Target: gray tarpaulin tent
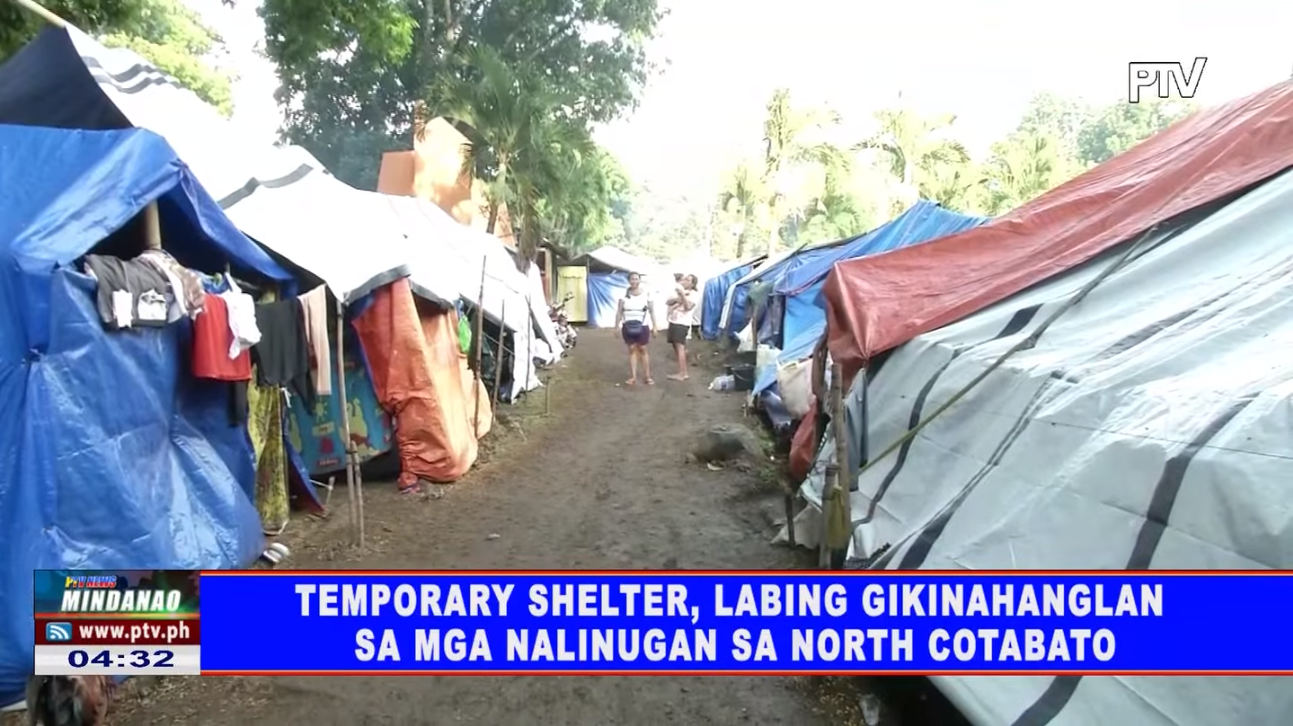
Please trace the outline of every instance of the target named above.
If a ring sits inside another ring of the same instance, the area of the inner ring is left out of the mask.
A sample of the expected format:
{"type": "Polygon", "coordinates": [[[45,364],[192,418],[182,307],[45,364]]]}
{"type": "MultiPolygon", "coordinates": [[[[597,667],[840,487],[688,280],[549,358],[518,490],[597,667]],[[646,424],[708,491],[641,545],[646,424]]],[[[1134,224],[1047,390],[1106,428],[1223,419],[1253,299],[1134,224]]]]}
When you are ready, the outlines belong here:
{"type": "MultiPolygon", "coordinates": [[[[1228,203],[1218,203],[1156,233],[1136,258],[1058,318],[1032,348],[1020,351],[899,451],[863,474],[851,496],[855,557],[869,556],[890,545],[872,568],[973,570],[1084,569],[1288,569],[1293,566],[1293,522],[1289,480],[1293,450],[1293,267],[1293,172],[1288,172],[1228,203]],[[1170,518],[1154,511],[1170,496],[1170,518]]],[[[1288,723],[1293,712],[1293,691],[1287,679],[1269,677],[1191,678],[1151,677],[940,677],[932,679],[974,723],[1085,726],[1112,724],[1178,724],[1184,726],[1288,723]]],[[[875,455],[977,376],[1126,251],[1124,246],[983,311],[897,347],[868,382],[859,374],[848,399],[851,464],[868,448],[875,455]]],[[[826,465],[836,445],[829,437],[801,491],[811,505],[797,521],[797,534],[813,543],[826,465]]]]}

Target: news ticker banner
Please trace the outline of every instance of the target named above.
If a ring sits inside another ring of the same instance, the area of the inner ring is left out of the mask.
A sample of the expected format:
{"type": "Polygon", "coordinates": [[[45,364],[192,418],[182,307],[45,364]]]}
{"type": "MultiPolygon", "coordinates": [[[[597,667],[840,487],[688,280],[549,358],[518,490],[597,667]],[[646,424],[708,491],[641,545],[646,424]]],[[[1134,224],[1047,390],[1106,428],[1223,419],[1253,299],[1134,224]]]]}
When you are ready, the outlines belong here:
{"type": "Polygon", "coordinates": [[[36,662],[38,674],[358,675],[363,674],[557,675],[772,674],[1293,674],[1293,621],[1286,612],[1293,601],[1293,574],[1264,572],[952,573],[910,572],[272,572],[140,573],[43,571],[36,574],[36,662]]]}

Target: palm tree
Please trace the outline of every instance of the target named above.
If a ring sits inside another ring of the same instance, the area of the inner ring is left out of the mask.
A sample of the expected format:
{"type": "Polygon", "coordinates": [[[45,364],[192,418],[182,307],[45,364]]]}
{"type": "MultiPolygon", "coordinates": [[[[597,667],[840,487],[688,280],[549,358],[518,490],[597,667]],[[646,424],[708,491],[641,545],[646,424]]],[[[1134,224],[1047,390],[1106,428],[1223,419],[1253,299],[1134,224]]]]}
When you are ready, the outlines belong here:
{"type": "Polygon", "coordinates": [[[764,122],[764,161],[763,184],[766,193],[769,216],[774,222],[770,227],[767,254],[773,254],[777,247],[779,220],[797,209],[786,209],[786,176],[793,168],[807,164],[824,164],[841,155],[839,149],[833,145],[810,138],[813,134],[839,124],[840,116],[830,109],[797,109],[792,105],[788,88],[776,89],[767,105],[767,115],[764,122]]]}
{"type": "Polygon", "coordinates": [[[824,180],[821,193],[805,206],[804,223],[799,232],[799,239],[807,244],[849,238],[865,232],[869,228],[872,217],[870,210],[864,209],[857,196],[847,188],[852,172],[851,158],[841,152],[827,159],[824,165],[824,180]]]}
{"type": "Polygon", "coordinates": [[[743,260],[747,252],[747,241],[757,225],[759,212],[767,197],[761,170],[756,169],[748,162],[741,162],[728,174],[718,200],[718,207],[729,215],[737,220],[740,228],[737,238],[736,258],[743,260]]]}
{"type": "Polygon", "coordinates": [[[1021,131],[994,145],[993,152],[988,168],[986,184],[989,196],[990,212],[997,214],[1015,208],[1067,180],[1073,170],[1061,156],[1057,142],[1050,135],[1021,131]]]}
{"type": "Polygon", "coordinates": [[[469,140],[464,149],[464,173],[487,180],[490,209],[487,231],[493,234],[501,207],[508,206],[518,231],[518,248],[523,266],[527,266],[543,236],[541,210],[557,201],[563,184],[593,151],[591,138],[585,129],[567,122],[557,112],[561,100],[536,76],[519,66],[509,66],[493,48],[480,45],[469,50],[463,60],[468,72],[442,75],[427,91],[429,114],[448,118],[467,134],[469,140]]]}
{"type": "MultiPolygon", "coordinates": [[[[968,152],[959,142],[947,137],[947,131],[956,119],[951,113],[927,118],[907,108],[884,109],[875,114],[880,128],[872,137],[863,142],[862,147],[879,151],[887,168],[899,182],[906,196],[931,197],[931,184],[942,168],[963,166],[969,162],[968,152]]],[[[916,200],[907,199],[902,206],[916,200]]]]}

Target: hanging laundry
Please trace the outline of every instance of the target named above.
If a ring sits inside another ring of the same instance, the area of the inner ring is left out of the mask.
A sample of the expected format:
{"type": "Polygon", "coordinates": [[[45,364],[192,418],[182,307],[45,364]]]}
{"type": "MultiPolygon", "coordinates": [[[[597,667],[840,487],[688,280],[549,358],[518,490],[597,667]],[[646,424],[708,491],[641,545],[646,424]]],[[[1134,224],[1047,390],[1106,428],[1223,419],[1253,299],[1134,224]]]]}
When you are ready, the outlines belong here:
{"type": "Polygon", "coordinates": [[[237,357],[230,358],[229,352],[234,335],[230,326],[227,304],[223,296],[204,292],[205,300],[202,313],[193,321],[193,374],[197,377],[225,381],[248,381],[251,377],[250,353],[244,349],[237,357]]]}
{"type": "Polygon", "coordinates": [[[328,335],[327,296],[325,287],[321,285],[297,298],[301,304],[305,333],[308,340],[311,353],[312,372],[314,377],[315,391],[317,395],[331,395],[331,356],[328,335]]]}
{"type": "Polygon", "coordinates": [[[305,330],[301,302],[294,298],[286,300],[256,304],[255,309],[255,320],[261,334],[260,342],[251,349],[252,360],[256,367],[258,383],[262,386],[286,386],[294,394],[301,397],[306,406],[313,407],[316,394],[311,379],[309,344],[305,330]]]}
{"type": "Polygon", "coordinates": [[[153,266],[139,260],[123,260],[112,256],[87,255],[85,259],[86,272],[98,282],[96,305],[105,329],[116,330],[137,326],[150,327],[163,327],[168,321],[169,295],[170,285],[166,277],[153,266]]]}
{"type": "Polygon", "coordinates": [[[232,426],[246,424],[248,411],[248,383],[251,378],[250,352],[244,348],[236,358],[229,358],[230,345],[233,338],[226,301],[221,295],[205,293],[206,297],[202,311],[193,322],[193,350],[192,363],[194,377],[230,382],[229,409],[229,421],[232,426]]]}
{"type": "Polygon", "coordinates": [[[172,322],[184,317],[193,317],[201,310],[205,300],[204,291],[198,274],[183,266],[168,253],[162,250],[146,250],[136,258],[151,265],[165,276],[170,286],[172,300],[168,318],[172,322]]]}
{"type": "Polygon", "coordinates": [[[235,359],[260,341],[261,335],[255,319],[255,300],[241,290],[232,275],[227,276],[229,290],[220,294],[221,299],[226,303],[228,322],[233,338],[228,349],[229,359],[235,359]]]}

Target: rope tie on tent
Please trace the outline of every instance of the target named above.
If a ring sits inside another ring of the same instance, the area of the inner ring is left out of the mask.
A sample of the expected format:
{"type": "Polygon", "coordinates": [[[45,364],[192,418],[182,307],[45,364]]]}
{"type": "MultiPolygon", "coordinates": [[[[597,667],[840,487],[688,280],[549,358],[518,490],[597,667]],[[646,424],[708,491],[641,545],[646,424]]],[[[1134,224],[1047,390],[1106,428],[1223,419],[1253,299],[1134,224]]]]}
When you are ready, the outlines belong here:
{"type": "MultiPolygon", "coordinates": [[[[1031,333],[1000,356],[990,365],[934,411],[920,421],[902,436],[861,467],[857,473],[859,478],[868,470],[910,441],[924,428],[956,404],[1017,352],[1033,348],[1048,328],[1060,317],[1085,299],[1096,287],[1131,261],[1160,226],[1156,224],[1148,230],[1120,256],[1062,305],[1031,333]]],[[[868,521],[864,519],[853,523],[851,529],[868,521]]]]}

